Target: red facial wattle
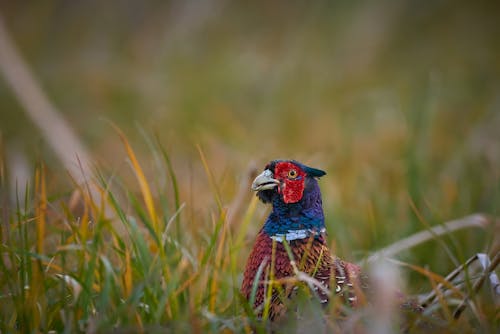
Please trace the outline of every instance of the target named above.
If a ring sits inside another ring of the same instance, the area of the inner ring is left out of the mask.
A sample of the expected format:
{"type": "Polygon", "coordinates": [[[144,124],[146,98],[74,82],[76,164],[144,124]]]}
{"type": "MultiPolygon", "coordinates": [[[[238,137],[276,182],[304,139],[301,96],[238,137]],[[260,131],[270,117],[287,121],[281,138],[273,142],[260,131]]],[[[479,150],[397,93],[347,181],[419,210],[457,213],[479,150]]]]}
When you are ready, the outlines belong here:
{"type": "Polygon", "coordinates": [[[283,201],[288,204],[297,202],[301,200],[303,195],[305,184],[304,184],[306,173],[298,166],[290,162],[280,162],[275,166],[274,177],[280,181],[280,185],[278,187],[278,191],[283,197],[283,201]]]}

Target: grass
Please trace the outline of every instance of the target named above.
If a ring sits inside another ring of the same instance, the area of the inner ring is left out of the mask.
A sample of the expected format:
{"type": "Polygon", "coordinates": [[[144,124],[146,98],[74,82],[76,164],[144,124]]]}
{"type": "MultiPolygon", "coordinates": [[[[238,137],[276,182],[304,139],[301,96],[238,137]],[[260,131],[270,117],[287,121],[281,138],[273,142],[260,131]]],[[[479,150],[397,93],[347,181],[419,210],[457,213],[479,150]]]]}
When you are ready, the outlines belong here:
{"type": "MultiPolygon", "coordinates": [[[[192,224],[181,219],[184,205],[174,201],[164,206],[154,200],[162,196],[152,193],[142,169],[126,139],[121,136],[139,186],[139,197],[122,186],[127,204],[122,204],[111,188],[122,188],[98,172],[96,176],[105,202],[95,204],[85,188],[74,189],[81,195],[82,216],[75,217],[66,202],[48,204],[45,186],[45,175],[43,166],[37,169],[35,192],[27,188],[25,202],[28,206],[10,211],[3,210],[2,235],[5,241],[2,245],[1,278],[2,317],[0,324],[2,332],[25,332],[54,330],[68,332],[83,331],[100,332],[115,328],[153,329],[160,324],[166,328],[186,331],[217,330],[229,318],[228,313],[238,314],[241,308],[238,302],[237,284],[238,256],[242,246],[241,236],[230,234],[226,221],[226,209],[216,210],[208,219],[205,233],[191,234],[183,227],[176,232],[173,223],[192,224]],[[113,210],[113,220],[106,216],[106,206],[113,210]],[[174,236],[182,232],[182,239],[174,236]],[[167,207],[174,203],[173,211],[167,207]]],[[[169,168],[169,159],[164,150],[160,148],[156,153],[162,153],[165,174],[169,168]]],[[[176,184],[175,174],[171,173],[172,184],[176,184]]],[[[252,213],[248,210],[246,220],[250,221],[252,213]]],[[[236,327],[244,328],[243,322],[236,327]]]]}
{"type": "MultiPolygon", "coordinates": [[[[238,293],[239,281],[249,246],[248,224],[259,224],[256,214],[256,200],[249,201],[242,213],[240,226],[230,226],[226,218],[228,210],[218,193],[217,183],[202,149],[198,147],[200,159],[212,188],[214,207],[208,211],[204,220],[190,220],[184,208],[190,204],[178,202],[177,180],[171,167],[169,154],[156,142],[152,147],[155,155],[162,157],[159,172],[169,176],[175,196],[152,192],[151,184],[126,137],[119,132],[138,185],[138,191],[133,190],[116,175],[107,175],[99,169],[94,177],[102,194],[100,203],[95,203],[86,187],[75,187],[80,203],[70,206],[68,201],[52,197],[47,192],[45,167],[41,164],[35,169],[35,186],[26,185],[24,207],[4,207],[2,214],[2,256],[0,260],[0,331],[5,332],[106,332],[110,331],[157,332],[166,330],[188,332],[218,332],[222,331],[249,332],[253,329],[263,333],[269,329],[266,323],[257,320],[250,306],[238,293]]],[[[428,303],[450,331],[493,330],[497,324],[494,300],[487,283],[483,288],[477,285],[477,273],[462,275],[461,284],[448,282],[442,275],[416,265],[399,263],[426,278],[428,290],[438,292],[428,303]],[[461,300],[466,304],[467,311],[456,320],[452,310],[461,300]],[[442,286],[453,292],[447,294],[441,291],[442,286]]],[[[306,288],[301,304],[303,308],[315,310],[315,316],[329,330],[339,329],[333,320],[337,315],[338,302],[323,311],[312,304],[306,288]]],[[[455,239],[450,227],[449,233],[440,230],[431,241],[440,245],[461,263],[460,254],[455,254],[445,238],[455,239]]],[[[358,329],[372,316],[366,311],[348,311],[348,321],[354,321],[358,329]]],[[[484,218],[487,223],[483,228],[485,235],[491,229],[493,220],[484,218]]],[[[309,282],[308,276],[297,271],[297,281],[309,282]]],[[[292,321],[286,327],[301,325],[292,321]]],[[[425,238],[408,246],[425,242],[425,238]]],[[[264,320],[268,308],[264,305],[264,320]]],[[[272,271],[269,280],[273,285],[272,271]]]]}

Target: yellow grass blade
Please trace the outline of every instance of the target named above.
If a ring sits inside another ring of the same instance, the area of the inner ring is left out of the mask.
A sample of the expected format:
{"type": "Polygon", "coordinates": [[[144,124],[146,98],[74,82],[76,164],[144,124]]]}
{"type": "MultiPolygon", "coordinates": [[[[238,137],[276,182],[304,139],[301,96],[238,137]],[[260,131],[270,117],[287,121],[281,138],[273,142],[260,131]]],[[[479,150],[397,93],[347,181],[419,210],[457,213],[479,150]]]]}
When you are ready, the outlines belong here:
{"type": "Polygon", "coordinates": [[[224,246],[225,242],[226,232],[227,226],[226,221],[226,216],[227,210],[223,210],[219,218],[223,225],[222,228],[220,237],[217,251],[216,256],[214,263],[214,269],[212,281],[210,291],[210,299],[209,310],[214,313],[215,308],[217,285],[218,271],[222,264],[224,246]]]}
{"type": "Polygon", "coordinates": [[[277,244],[276,243],[276,239],[273,239],[272,246],[271,260],[271,264],[269,274],[269,283],[267,292],[265,300],[264,310],[263,313],[262,318],[265,322],[269,317],[269,314],[272,301],[272,296],[274,285],[274,278],[275,280],[274,274],[276,251],[277,244]]]}
{"type": "Polygon", "coordinates": [[[144,333],[144,328],[142,320],[140,313],[136,312],[135,316],[137,321],[138,328],[136,328],[138,334],[139,333],[144,333]]]}
{"type": "Polygon", "coordinates": [[[209,167],[208,163],[202,150],[200,146],[200,145],[197,144],[196,146],[202,161],[203,166],[208,177],[209,182],[215,197],[219,211],[222,210],[222,202],[216,184],[215,179],[209,167]]]}
{"type": "Polygon", "coordinates": [[[430,277],[429,278],[430,282],[438,300],[442,308],[444,314],[447,319],[447,321],[451,322],[452,320],[452,315],[444,296],[443,293],[436,283],[437,282],[430,277]]]}
{"type": "Polygon", "coordinates": [[[158,220],[155,208],[151,191],[143,170],[140,165],[133,150],[125,136],[121,130],[116,127],[117,126],[112,125],[115,129],[120,137],[121,140],[125,147],[128,156],[131,162],[132,166],[140,187],[141,193],[147,209],[148,213],[153,224],[153,228],[156,233],[160,233],[159,232],[158,220]]]}
{"type": "Polygon", "coordinates": [[[250,202],[241,222],[239,230],[238,230],[235,244],[236,248],[240,248],[242,244],[247,235],[247,231],[250,224],[256,208],[258,201],[258,197],[254,196],[250,202]]]}
{"type": "Polygon", "coordinates": [[[36,214],[38,219],[36,220],[37,240],[37,251],[39,254],[43,254],[44,250],[45,231],[46,223],[47,197],[46,190],[45,173],[43,163],[39,166],[41,167],[36,170],[35,176],[36,192],[38,195],[38,201],[36,209],[36,214]]]}
{"type": "MultiPolygon", "coordinates": [[[[89,209],[91,209],[91,197],[85,192],[81,192],[81,194],[84,200],[85,206],[84,204],[83,214],[81,218],[80,219],[80,224],[79,233],[81,240],[80,240],[82,244],[86,244],[88,236],[89,226],[89,209]]],[[[76,191],[81,191],[84,189],[80,189],[76,191]]]]}
{"type": "Polygon", "coordinates": [[[48,273],[52,271],[57,272],[62,272],[63,270],[64,269],[60,266],[56,264],[54,264],[53,259],[54,261],[55,257],[52,257],[50,261],[42,261],[42,263],[45,267],[44,271],[46,272],[44,273],[48,273]]]}
{"type": "Polygon", "coordinates": [[[201,275],[200,274],[199,272],[194,272],[188,279],[184,281],[180,287],[175,290],[173,294],[172,293],[173,298],[177,298],[177,296],[193,284],[196,278],[197,278],[201,275]]]}
{"type": "Polygon", "coordinates": [[[451,290],[461,297],[463,297],[463,293],[444,277],[431,271],[416,265],[411,264],[397,260],[391,259],[389,261],[393,262],[401,266],[407,267],[427,277],[432,281],[437,282],[449,289],[451,290]]]}

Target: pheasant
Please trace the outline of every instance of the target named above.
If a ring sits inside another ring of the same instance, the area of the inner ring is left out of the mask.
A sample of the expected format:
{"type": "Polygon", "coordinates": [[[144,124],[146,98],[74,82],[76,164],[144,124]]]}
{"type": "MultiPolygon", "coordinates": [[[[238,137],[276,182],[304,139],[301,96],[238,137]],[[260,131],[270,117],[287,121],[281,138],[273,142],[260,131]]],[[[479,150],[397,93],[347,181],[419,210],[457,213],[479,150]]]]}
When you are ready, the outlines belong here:
{"type": "Polygon", "coordinates": [[[253,180],[252,188],[263,203],[272,203],[272,211],[259,232],[247,261],[241,288],[242,295],[248,300],[253,299],[255,308],[261,317],[264,309],[264,303],[268,290],[270,278],[279,285],[273,285],[270,304],[267,313],[270,320],[279,319],[286,311],[285,300],[291,296],[296,286],[290,278],[300,271],[315,279],[313,289],[321,303],[327,303],[329,289],[344,297],[349,305],[355,306],[360,302],[361,296],[360,289],[362,278],[360,268],[356,265],[342,260],[332,255],[327,245],[321,194],[317,179],[325,175],[324,171],[310,167],[293,160],[275,160],[267,164],[263,172],[253,180]]]}

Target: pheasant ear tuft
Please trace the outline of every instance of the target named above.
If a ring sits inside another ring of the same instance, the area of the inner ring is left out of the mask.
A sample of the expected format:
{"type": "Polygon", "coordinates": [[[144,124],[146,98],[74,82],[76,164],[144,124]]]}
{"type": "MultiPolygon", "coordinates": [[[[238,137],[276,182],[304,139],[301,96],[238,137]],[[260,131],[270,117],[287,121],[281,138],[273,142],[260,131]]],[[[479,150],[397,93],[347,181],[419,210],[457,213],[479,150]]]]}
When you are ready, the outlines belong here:
{"type": "Polygon", "coordinates": [[[326,172],[322,170],[306,166],[303,168],[306,173],[310,176],[315,177],[321,177],[327,174],[326,173],[326,172]]]}

